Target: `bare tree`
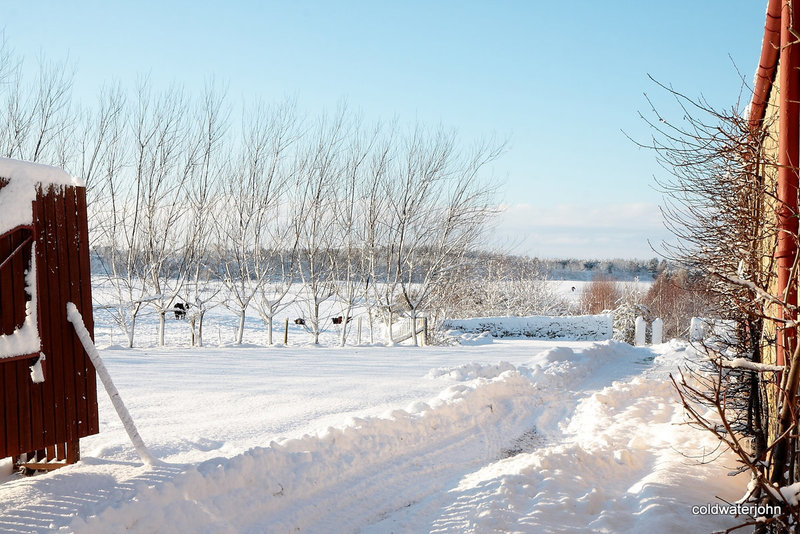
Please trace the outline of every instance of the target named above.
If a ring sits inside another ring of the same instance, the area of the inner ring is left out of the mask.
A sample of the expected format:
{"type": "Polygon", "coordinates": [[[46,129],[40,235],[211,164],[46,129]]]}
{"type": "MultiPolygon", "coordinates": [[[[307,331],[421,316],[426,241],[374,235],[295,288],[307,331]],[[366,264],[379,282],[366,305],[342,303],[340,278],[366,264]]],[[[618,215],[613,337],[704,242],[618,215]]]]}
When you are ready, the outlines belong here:
{"type": "Polygon", "coordinates": [[[214,283],[214,270],[211,263],[216,258],[212,257],[214,230],[214,222],[219,213],[220,196],[219,191],[221,177],[227,174],[226,160],[223,155],[226,146],[224,141],[228,128],[228,113],[224,103],[224,95],[211,84],[206,87],[196,119],[195,140],[198,150],[187,184],[188,213],[186,219],[188,224],[187,241],[184,248],[188,273],[184,291],[186,308],[184,312],[190,324],[192,345],[203,346],[203,326],[205,314],[218,304],[217,297],[223,287],[214,283]]]}
{"type": "Polygon", "coordinates": [[[304,287],[307,313],[306,324],[310,330],[314,344],[318,344],[324,318],[330,318],[330,314],[323,314],[322,305],[334,296],[336,291],[336,232],[333,189],[342,173],[341,155],[346,137],[346,111],[343,107],[331,116],[325,115],[319,121],[313,132],[299,168],[298,196],[296,202],[299,207],[295,219],[296,234],[299,240],[299,274],[304,287]]]}
{"type": "Polygon", "coordinates": [[[648,291],[644,302],[652,311],[654,316],[662,318],[664,322],[664,333],[667,337],[678,338],[685,337],[689,331],[690,322],[693,317],[707,317],[713,315],[719,309],[720,305],[714,301],[713,296],[708,288],[707,278],[698,273],[692,273],[686,268],[672,271],[666,269],[659,274],[648,291]]]}
{"type": "Polygon", "coordinates": [[[374,238],[374,229],[368,226],[374,223],[373,217],[378,215],[368,210],[375,209],[373,192],[377,190],[376,174],[369,170],[377,170],[379,176],[380,168],[370,167],[381,162],[380,155],[376,162],[371,158],[374,148],[382,149],[378,144],[381,127],[377,126],[367,133],[356,122],[344,154],[340,180],[332,192],[334,224],[338,238],[335,289],[341,318],[339,337],[340,347],[346,344],[350,321],[353,317],[356,305],[363,299],[364,289],[368,283],[370,271],[365,264],[364,252],[365,244],[374,238]],[[369,199],[365,207],[364,199],[369,199]]]}
{"type": "Polygon", "coordinates": [[[480,175],[485,166],[500,155],[503,145],[479,144],[468,155],[460,154],[456,149],[454,135],[440,130],[429,134],[418,126],[408,139],[391,178],[387,183],[388,212],[386,222],[388,243],[384,250],[386,282],[380,290],[376,285],[378,299],[390,316],[399,313],[409,316],[412,326],[410,334],[414,344],[418,344],[416,323],[421,309],[425,307],[436,285],[447,283],[454,268],[463,262],[464,254],[478,243],[487,221],[494,212],[492,206],[494,187],[480,180],[480,175]]]}
{"type": "Polygon", "coordinates": [[[136,322],[143,305],[147,300],[145,288],[141,277],[143,269],[139,246],[140,241],[138,220],[135,216],[137,205],[135,183],[125,171],[132,153],[131,149],[128,111],[122,92],[113,90],[102,95],[96,118],[88,117],[81,145],[81,169],[87,173],[87,200],[89,212],[90,239],[101,277],[113,295],[113,304],[103,305],[103,309],[108,312],[115,322],[125,333],[130,348],[134,346],[136,322]]]}
{"type": "Polygon", "coordinates": [[[72,126],[70,109],[72,101],[71,95],[73,75],[65,63],[48,63],[43,59],[39,59],[39,69],[37,77],[29,82],[22,77],[21,63],[14,64],[7,54],[1,54],[0,59],[0,73],[3,77],[4,112],[0,118],[0,131],[3,135],[0,139],[0,153],[6,157],[53,164],[58,163],[58,152],[56,141],[65,139],[62,134],[72,126]]]}
{"type": "Polygon", "coordinates": [[[374,326],[376,315],[380,313],[380,301],[374,297],[380,294],[377,290],[376,284],[385,280],[379,270],[383,245],[386,241],[386,233],[388,226],[385,220],[389,200],[384,193],[390,170],[396,155],[393,144],[397,128],[393,127],[386,130],[384,135],[379,138],[374,145],[363,185],[363,191],[359,200],[360,226],[358,231],[360,235],[361,249],[358,253],[360,261],[360,270],[363,281],[361,296],[367,311],[370,343],[374,343],[374,326]]]}
{"type": "Polygon", "coordinates": [[[269,242],[271,225],[279,218],[279,208],[290,178],[285,168],[285,163],[292,145],[296,140],[298,123],[294,106],[290,102],[269,110],[260,105],[246,117],[242,152],[233,166],[231,179],[225,182],[224,189],[225,203],[222,207],[222,221],[217,239],[221,259],[222,279],[230,298],[225,305],[237,313],[240,319],[235,343],[242,344],[246,311],[275,266],[270,251],[264,245],[269,242]]]}
{"type": "Polygon", "coordinates": [[[190,138],[187,123],[188,106],[184,94],[176,88],[155,96],[146,84],[142,84],[138,92],[136,106],[132,119],[135,145],[133,170],[136,191],[134,225],[139,230],[138,245],[142,259],[141,279],[147,291],[148,301],[159,316],[158,345],[164,345],[166,312],[170,311],[188,276],[188,265],[185,245],[189,229],[183,220],[186,212],[185,186],[198,157],[199,147],[197,141],[190,138]]]}

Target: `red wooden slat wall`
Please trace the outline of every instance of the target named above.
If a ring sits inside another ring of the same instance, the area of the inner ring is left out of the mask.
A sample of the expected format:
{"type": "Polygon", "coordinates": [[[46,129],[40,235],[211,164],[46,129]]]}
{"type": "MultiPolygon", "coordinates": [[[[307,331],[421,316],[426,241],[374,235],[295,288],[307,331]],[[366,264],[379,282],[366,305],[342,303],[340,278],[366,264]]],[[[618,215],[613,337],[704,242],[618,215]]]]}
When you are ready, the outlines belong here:
{"type": "MultiPolygon", "coordinates": [[[[36,257],[37,292],[39,333],[45,358],[45,382],[36,385],[31,381],[29,367],[34,361],[28,358],[9,361],[0,360],[0,383],[3,389],[0,402],[0,458],[43,449],[94,434],[99,431],[95,370],[66,317],[66,302],[73,301],[86,319],[88,331],[93,332],[91,288],[85,192],[83,188],[57,186],[39,190],[33,208],[36,257]]],[[[29,252],[23,254],[0,272],[0,285],[4,292],[0,297],[0,326],[4,334],[12,331],[19,320],[12,311],[20,309],[18,299],[24,299],[24,272],[29,252]]],[[[15,235],[0,240],[0,259],[5,258],[23,237],[15,235]]]]}

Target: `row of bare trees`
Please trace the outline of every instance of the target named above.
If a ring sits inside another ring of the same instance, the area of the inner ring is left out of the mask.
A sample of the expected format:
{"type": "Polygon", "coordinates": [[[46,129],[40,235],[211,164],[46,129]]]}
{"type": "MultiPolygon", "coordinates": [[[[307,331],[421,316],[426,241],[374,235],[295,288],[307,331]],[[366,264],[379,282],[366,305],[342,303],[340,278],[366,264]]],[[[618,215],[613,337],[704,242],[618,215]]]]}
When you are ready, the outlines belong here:
{"type": "MultiPolygon", "coordinates": [[[[236,120],[223,90],[210,84],[197,94],[175,87],[160,91],[144,80],[132,91],[112,86],[101,91],[94,105],[81,107],[72,100],[72,74],[62,65],[43,64],[37,79],[26,80],[16,59],[6,46],[0,48],[0,155],[57,165],[86,181],[94,266],[114,295],[104,308],[125,332],[130,346],[134,344],[137,320],[146,309],[159,316],[159,343],[164,344],[165,317],[180,303],[187,303],[194,343],[202,343],[203,316],[214,306],[223,305],[240,318],[236,341],[242,343],[246,311],[255,309],[272,335],[272,322],[297,296],[292,284],[301,284],[306,323],[316,343],[332,302],[342,316],[350,316],[356,306],[367,309],[369,322],[401,313],[413,319],[436,308],[434,289],[452,282],[465,254],[477,245],[493,211],[495,187],[483,178],[488,165],[501,154],[503,143],[479,143],[467,148],[452,132],[418,125],[407,129],[394,124],[369,124],[345,106],[317,117],[303,116],[291,100],[274,105],[247,103],[236,120]]],[[[346,321],[341,327],[341,343],[347,336],[346,321]]]]}
{"type": "MultiPolygon", "coordinates": [[[[263,319],[271,340],[273,320],[290,302],[290,289],[297,282],[302,283],[306,325],[317,343],[324,318],[322,308],[333,298],[340,314],[348,318],[357,304],[366,305],[371,322],[375,315],[388,322],[389,314],[404,313],[414,321],[421,312],[430,308],[433,288],[453,278],[447,275],[477,243],[492,211],[493,188],[482,181],[480,171],[499,154],[499,147],[484,145],[463,151],[452,133],[417,127],[406,133],[394,126],[367,125],[345,108],[313,120],[301,118],[292,103],[248,109],[240,129],[230,127],[219,94],[209,91],[194,109],[173,92],[155,96],[140,90],[111,144],[102,154],[124,156],[122,162],[93,185],[91,205],[97,246],[103,248],[108,278],[120,296],[113,312],[132,343],[136,315],[145,303],[159,314],[161,325],[159,343],[163,343],[164,316],[180,298],[191,305],[190,315],[197,324],[197,342],[201,342],[202,317],[214,302],[221,302],[240,318],[236,341],[242,343],[246,310],[254,308],[263,319]],[[214,295],[212,280],[221,280],[225,295],[214,295]]],[[[347,336],[347,323],[341,327],[341,343],[347,336]]]]}

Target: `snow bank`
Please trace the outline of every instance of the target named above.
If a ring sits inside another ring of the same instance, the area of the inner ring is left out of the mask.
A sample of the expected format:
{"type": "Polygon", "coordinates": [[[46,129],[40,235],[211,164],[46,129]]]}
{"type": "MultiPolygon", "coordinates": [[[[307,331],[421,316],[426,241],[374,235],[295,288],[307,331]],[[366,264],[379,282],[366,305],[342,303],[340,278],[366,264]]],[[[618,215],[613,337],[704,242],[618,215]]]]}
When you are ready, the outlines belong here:
{"type": "Polygon", "coordinates": [[[442,368],[432,369],[426,376],[426,378],[437,378],[445,376],[454,380],[463,381],[479,378],[494,378],[507,371],[511,371],[516,369],[510,362],[502,361],[496,364],[483,364],[474,362],[453,368],[442,368]]]}
{"type": "Polygon", "coordinates": [[[0,178],[6,179],[9,183],[0,189],[0,211],[3,215],[0,221],[0,235],[18,226],[32,224],[32,212],[31,205],[36,197],[36,188],[37,184],[60,185],[84,185],[78,180],[71,177],[61,169],[45,165],[0,157],[0,178]]]}
{"type": "Polygon", "coordinates": [[[613,317],[607,313],[600,315],[574,316],[538,316],[516,317],[489,317],[447,320],[443,324],[444,329],[453,330],[470,333],[479,333],[486,332],[495,337],[525,337],[537,339],[556,339],[580,341],[598,341],[611,339],[613,332],[613,317]]]}
{"type": "MultiPolygon", "coordinates": [[[[715,502],[716,497],[733,501],[747,477],[733,479],[724,476],[733,460],[730,455],[723,456],[724,462],[706,463],[719,454],[716,441],[711,434],[686,426],[683,411],[668,380],[662,373],[656,376],[639,375],[627,380],[616,381],[580,400],[566,424],[560,423],[564,433],[559,440],[546,440],[537,447],[489,465],[462,478],[457,487],[449,491],[450,501],[430,526],[420,532],[607,532],[626,533],[649,532],[708,532],[728,528],[742,521],[728,516],[697,516],[690,513],[692,505],[715,502]]],[[[546,371],[553,371],[545,362],[571,364],[583,358],[567,350],[556,349],[535,358],[546,371]]],[[[624,349],[620,343],[592,347],[596,359],[607,360],[612,352],[624,349]]],[[[675,358],[664,363],[670,366],[678,362],[675,358]]],[[[374,529],[365,531],[372,534],[382,531],[374,529]]]]}

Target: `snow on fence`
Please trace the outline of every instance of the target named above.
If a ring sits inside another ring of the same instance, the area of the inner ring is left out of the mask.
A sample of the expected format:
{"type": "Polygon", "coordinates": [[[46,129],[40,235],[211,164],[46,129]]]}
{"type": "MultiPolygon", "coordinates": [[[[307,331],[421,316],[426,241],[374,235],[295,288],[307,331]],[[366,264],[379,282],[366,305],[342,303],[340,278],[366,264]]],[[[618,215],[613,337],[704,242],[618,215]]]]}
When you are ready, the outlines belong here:
{"type": "Polygon", "coordinates": [[[526,337],[540,339],[557,339],[581,341],[599,341],[611,339],[613,335],[613,317],[608,313],[598,315],[574,316],[538,316],[516,317],[487,317],[463,319],[453,319],[444,321],[443,326],[444,330],[455,330],[467,333],[488,333],[494,337],[526,337]]]}

